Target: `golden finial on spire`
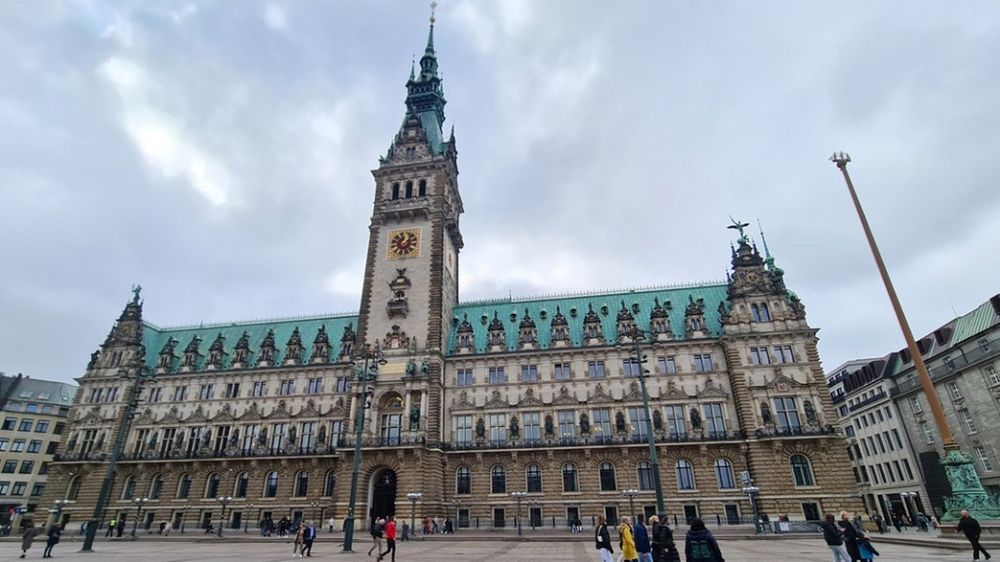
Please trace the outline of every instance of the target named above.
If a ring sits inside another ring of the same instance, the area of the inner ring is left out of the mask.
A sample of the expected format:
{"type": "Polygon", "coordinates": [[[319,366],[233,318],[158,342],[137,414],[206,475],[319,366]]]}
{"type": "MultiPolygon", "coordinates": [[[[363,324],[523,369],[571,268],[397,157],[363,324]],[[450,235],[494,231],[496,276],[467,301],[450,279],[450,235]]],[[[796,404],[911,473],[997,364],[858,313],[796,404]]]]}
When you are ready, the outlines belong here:
{"type": "Polygon", "coordinates": [[[430,5],[431,9],[430,23],[433,25],[434,24],[436,20],[435,16],[435,12],[437,5],[438,5],[436,1],[432,1],[430,5]]]}

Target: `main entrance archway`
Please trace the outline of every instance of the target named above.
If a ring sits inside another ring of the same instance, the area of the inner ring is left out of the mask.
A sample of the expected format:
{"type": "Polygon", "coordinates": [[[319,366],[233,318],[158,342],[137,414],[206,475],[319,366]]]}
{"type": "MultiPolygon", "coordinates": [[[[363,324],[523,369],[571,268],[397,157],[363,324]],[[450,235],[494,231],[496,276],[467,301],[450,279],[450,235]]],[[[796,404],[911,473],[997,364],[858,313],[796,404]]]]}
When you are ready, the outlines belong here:
{"type": "Polygon", "coordinates": [[[369,522],[375,517],[387,517],[395,514],[395,509],[397,485],[397,475],[392,469],[386,468],[375,473],[372,478],[369,522]]]}

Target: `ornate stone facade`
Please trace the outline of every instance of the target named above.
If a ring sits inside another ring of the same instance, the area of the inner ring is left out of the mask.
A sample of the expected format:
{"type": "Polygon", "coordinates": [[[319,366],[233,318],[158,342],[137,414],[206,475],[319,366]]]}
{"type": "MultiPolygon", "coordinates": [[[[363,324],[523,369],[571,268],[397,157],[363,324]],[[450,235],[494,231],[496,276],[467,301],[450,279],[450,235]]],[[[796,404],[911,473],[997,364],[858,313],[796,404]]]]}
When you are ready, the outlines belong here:
{"type": "Polygon", "coordinates": [[[204,523],[221,515],[217,496],[233,496],[226,523],[235,526],[264,517],[344,518],[348,501],[357,408],[365,406],[358,516],[395,510],[408,515],[407,492],[422,492],[419,514],[450,516],[462,525],[509,525],[515,509],[511,491],[528,492],[524,514],[530,521],[561,524],[578,517],[587,524],[596,513],[624,513],[622,490],[637,487],[642,508],[654,505],[644,415],[632,352],[634,328],[641,330],[660,471],[670,514],[736,518],[751,513],[739,479],[744,471],[760,489],[761,509],[799,519],[838,509],[860,509],[816,350],[816,331],[806,323],[804,306],[785,288],[783,272],[740,231],[728,282],[617,292],[459,303],[460,200],[455,137],[443,135],[444,103],[433,44],[433,26],[419,70],[410,75],[404,123],[375,174],[375,198],[359,315],[305,318],[167,329],[144,322],[138,290],[82,378],[67,445],[51,468],[50,497],[75,497],[72,517],[81,518],[91,510],[132,388],[119,371],[136,372],[135,360],[155,373],[142,388],[107,512],[135,511],[132,498],[146,497],[144,522],[204,523]],[[385,358],[375,383],[358,382],[352,356],[363,346],[377,346],[385,358]],[[109,399],[90,400],[94,388],[116,389],[109,399]]]}

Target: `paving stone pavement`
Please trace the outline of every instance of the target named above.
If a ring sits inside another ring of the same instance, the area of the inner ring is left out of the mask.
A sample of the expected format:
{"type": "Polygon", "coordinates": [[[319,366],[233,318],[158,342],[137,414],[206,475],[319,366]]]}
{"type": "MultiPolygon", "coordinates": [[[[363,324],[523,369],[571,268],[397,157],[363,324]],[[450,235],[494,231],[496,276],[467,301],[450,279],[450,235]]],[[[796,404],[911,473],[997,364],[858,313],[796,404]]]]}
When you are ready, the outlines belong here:
{"type": "MultiPolygon", "coordinates": [[[[128,561],[159,562],[237,560],[241,562],[305,560],[291,556],[292,543],[279,539],[273,542],[243,542],[147,541],[97,542],[94,553],[79,553],[80,542],[66,541],[55,546],[54,559],[67,560],[88,560],[98,562],[128,561]]],[[[531,562],[598,561],[590,542],[468,541],[457,539],[401,543],[396,558],[398,562],[452,561],[473,562],[531,562]]],[[[830,552],[820,538],[785,540],[721,540],[720,544],[727,562],[779,561],[783,562],[830,561],[830,552]]],[[[878,546],[882,555],[878,562],[938,562],[970,560],[972,554],[916,546],[883,544],[878,546]]],[[[371,542],[355,543],[355,553],[340,554],[341,546],[337,542],[319,540],[314,546],[313,559],[350,562],[375,559],[366,555],[371,542]]],[[[0,560],[15,560],[20,553],[20,543],[5,542],[0,545],[0,560]]],[[[27,559],[41,559],[44,542],[31,546],[27,559]]]]}

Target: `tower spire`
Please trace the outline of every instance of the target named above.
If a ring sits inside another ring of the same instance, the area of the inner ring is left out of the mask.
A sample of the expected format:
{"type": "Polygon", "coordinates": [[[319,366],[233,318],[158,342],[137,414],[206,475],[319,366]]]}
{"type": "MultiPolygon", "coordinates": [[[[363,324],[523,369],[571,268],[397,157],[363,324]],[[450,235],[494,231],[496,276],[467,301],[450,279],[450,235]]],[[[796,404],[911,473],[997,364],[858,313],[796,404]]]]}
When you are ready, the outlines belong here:
{"type": "Polygon", "coordinates": [[[430,23],[427,45],[425,49],[425,56],[435,57],[433,39],[434,25],[436,21],[435,13],[437,5],[437,1],[432,1],[430,5],[431,7],[431,15],[429,19],[430,23]]]}

